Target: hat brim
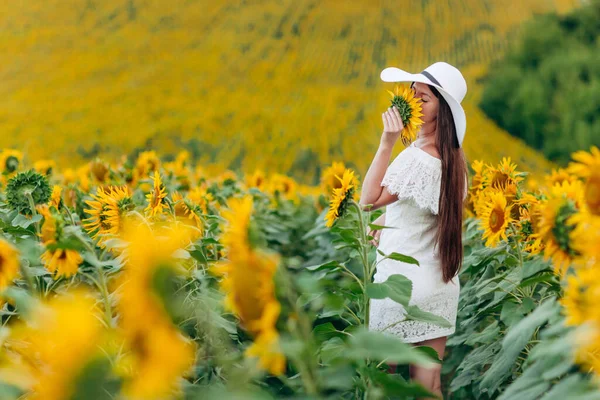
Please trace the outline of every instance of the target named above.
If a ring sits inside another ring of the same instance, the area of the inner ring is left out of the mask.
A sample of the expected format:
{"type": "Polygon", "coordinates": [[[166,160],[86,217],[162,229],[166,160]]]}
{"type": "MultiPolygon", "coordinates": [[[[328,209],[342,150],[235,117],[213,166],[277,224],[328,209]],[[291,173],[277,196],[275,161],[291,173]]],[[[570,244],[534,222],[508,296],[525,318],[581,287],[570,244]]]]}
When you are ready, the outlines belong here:
{"type": "Polygon", "coordinates": [[[387,67],[381,71],[380,76],[381,80],[385,82],[416,82],[428,84],[436,88],[442,95],[450,107],[453,117],[456,129],[457,138],[460,146],[462,147],[462,145],[466,130],[466,116],[462,105],[453,96],[448,93],[440,86],[436,84],[424,75],[419,73],[413,74],[395,67],[387,67]]]}

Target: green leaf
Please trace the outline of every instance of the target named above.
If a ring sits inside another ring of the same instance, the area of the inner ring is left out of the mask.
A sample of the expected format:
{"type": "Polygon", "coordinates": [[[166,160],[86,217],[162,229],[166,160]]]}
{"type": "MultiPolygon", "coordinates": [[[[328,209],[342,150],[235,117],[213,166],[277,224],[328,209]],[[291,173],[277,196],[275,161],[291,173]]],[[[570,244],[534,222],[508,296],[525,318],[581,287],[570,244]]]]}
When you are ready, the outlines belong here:
{"type": "Polygon", "coordinates": [[[400,398],[408,399],[411,398],[435,398],[434,394],[426,390],[423,386],[416,382],[408,382],[400,375],[390,374],[386,372],[378,370],[369,370],[369,376],[374,383],[382,388],[387,395],[395,399],[400,398]]]}
{"type": "Polygon", "coordinates": [[[405,314],[406,319],[409,320],[425,322],[434,324],[445,328],[449,328],[453,325],[449,321],[444,318],[430,312],[425,311],[414,305],[409,306],[405,306],[406,313],[405,314]]]}
{"type": "Polygon", "coordinates": [[[340,359],[346,358],[342,356],[344,356],[347,349],[347,346],[341,338],[337,337],[333,337],[333,338],[323,343],[320,350],[320,354],[322,362],[327,365],[330,365],[340,359]]]}
{"type": "Polygon", "coordinates": [[[504,338],[502,344],[502,349],[490,367],[485,373],[480,385],[483,391],[483,388],[491,394],[498,390],[503,381],[510,375],[511,369],[520,353],[529,341],[535,330],[560,310],[554,298],[549,298],[530,314],[513,326],[510,329],[504,338]]]}
{"type": "Polygon", "coordinates": [[[371,223],[369,223],[368,226],[373,230],[391,229],[399,229],[401,228],[391,226],[379,225],[371,223]]]}
{"type": "Polygon", "coordinates": [[[548,392],[540,400],[596,400],[600,399],[600,394],[596,385],[592,384],[589,379],[585,379],[579,375],[571,375],[561,380],[548,392]]]}
{"type": "Polygon", "coordinates": [[[387,256],[384,252],[377,248],[377,252],[384,257],[387,258],[399,261],[406,263],[415,265],[419,266],[420,265],[418,261],[414,258],[400,253],[394,252],[393,252],[388,255],[387,256]]]}
{"type": "Polygon", "coordinates": [[[389,298],[398,303],[407,306],[410,300],[412,292],[412,281],[403,275],[399,274],[394,274],[389,276],[387,280],[381,283],[368,283],[366,287],[367,296],[372,299],[380,299],[389,298]]]}
{"type": "Polygon", "coordinates": [[[42,215],[38,214],[29,218],[26,217],[22,214],[17,214],[15,218],[11,221],[11,224],[16,227],[20,227],[25,229],[29,227],[31,225],[35,223],[40,221],[43,218],[42,215]]]}
{"type": "Polygon", "coordinates": [[[408,363],[426,367],[431,367],[435,365],[435,360],[424,352],[416,349],[411,345],[403,342],[401,338],[381,332],[375,331],[370,331],[363,327],[355,332],[348,342],[345,351],[343,351],[343,356],[348,359],[358,361],[368,358],[372,360],[384,361],[397,364],[404,364],[408,363]]]}
{"type": "Polygon", "coordinates": [[[339,331],[335,328],[331,322],[326,322],[328,323],[317,325],[313,330],[313,335],[320,341],[324,341],[337,336],[343,336],[344,334],[339,331]]]}
{"type": "Polygon", "coordinates": [[[490,324],[482,331],[472,335],[465,342],[465,344],[470,345],[474,345],[478,343],[487,344],[499,339],[497,338],[500,337],[500,329],[499,325],[498,320],[496,320],[490,324]]]}
{"type": "Polygon", "coordinates": [[[341,269],[340,267],[340,263],[337,261],[333,260],[328,262],[324,264],[313,265],[304,267],[306,269],[312,271],[317,271],[326,269],[329,270],[333,270],[333,271],[341,269]]]}

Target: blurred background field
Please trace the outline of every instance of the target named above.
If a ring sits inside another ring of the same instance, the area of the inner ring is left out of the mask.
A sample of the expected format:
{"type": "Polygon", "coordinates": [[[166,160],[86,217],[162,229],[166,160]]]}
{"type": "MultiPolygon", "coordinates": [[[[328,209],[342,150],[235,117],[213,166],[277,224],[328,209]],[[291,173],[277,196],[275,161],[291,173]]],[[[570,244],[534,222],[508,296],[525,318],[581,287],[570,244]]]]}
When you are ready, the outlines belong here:
{"type": "Polygon", "coordinates": [[[491,1],[476,0],[343,2],[339,1],[237,1],[42,0],[0,3],[1,54],[0,73],[0,146],[22,150],[30,160],[53,159],[62,168],[98,156],[111,161],[136,150],[157,150],[162,155],[175,154],[185,147],[199,163],[219,169],[265,170],[285,173],[305,183],[316,183],[323,167],[338,159],[361,172],[367,169],[378,144],[382,128],[380,114],[390,102],[384,89],[392,88],[378,79],[381,68],[393,66],[416,72],[441,59],[461,68],[470,86],[464,102],[468,120],[465,148],[468,158],[494,162],[507,155],[538,178],[553,166],[544,156],[496,125],[479,108],[483,80],[491,63],[500,59],[526,20],[545,12],[567,13],[583,3],[571,0],[491,1]]]}

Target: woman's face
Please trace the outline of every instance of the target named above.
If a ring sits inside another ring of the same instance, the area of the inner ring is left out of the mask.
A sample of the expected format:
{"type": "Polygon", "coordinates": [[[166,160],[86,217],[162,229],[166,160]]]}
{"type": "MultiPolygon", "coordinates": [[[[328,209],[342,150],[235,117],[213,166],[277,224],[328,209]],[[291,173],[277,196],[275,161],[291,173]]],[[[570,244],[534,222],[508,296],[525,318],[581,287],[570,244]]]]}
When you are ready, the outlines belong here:
{"type": "Polygon", "coordinates": [[[413,82],[412,86],[415,91],[415,97],[421,99],[422,113],[424,116],[420,118],[424,121],[424,125],[435,124],[437,119],[439,103],[437,98],[430,89],[427,84],[422,83],[418,82],[413,82]]]}

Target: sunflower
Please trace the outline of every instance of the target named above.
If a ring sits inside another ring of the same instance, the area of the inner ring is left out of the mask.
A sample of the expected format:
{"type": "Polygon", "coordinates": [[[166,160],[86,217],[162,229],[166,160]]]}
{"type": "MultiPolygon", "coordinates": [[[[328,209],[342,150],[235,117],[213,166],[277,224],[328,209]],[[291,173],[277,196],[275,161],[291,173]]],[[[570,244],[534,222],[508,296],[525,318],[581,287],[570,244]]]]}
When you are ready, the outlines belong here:
{"type": "Polygon", "coordinates": [[[62,249],[58,248],[53,250],[47,250],[41,255],[41,259],[47,270],[53,274],[54,279],[58,279],[59,277],[63,277],[67,278],[77,273],[79,265],[83,262],[83,258],[76,250],[68,249],[62,249]]]}
{"type": "Polygon", "coordinates": [[[0,291],[3,290],[10,285],[15,278],[19,276],[19,252],[12,244],[4,239],[0,239],[0,291]]]}
{"type": "Polygon", "coordinates": [[[404,128],[401,134],[401,139],[404,145],[408,146],[416,139],[417,133],[423,122],[420,118],[422,115],[421,100],[415,96],[415,91],[407,85],[403,84],[395,86],[394,92],[388,91],[392,98],[391,103],[392,106],[396,106],[399,112],[404,128]]]}
{"type": "Polygon", "coordinates": [[[116,293],[119,299],[118,307],[121,315],[123,328],[129,332],[133,332],[137,329],[145,327],[149,329],[160,324],[172,323],[161,297],[157,295],[154,285],[155,275],[160,268],[166,268],[176,272],[177,261],[174,257],[174,253],[178,250],[186,248],[190,243],[190,231],[183,226],[174,224],[154,226],[148,224],[148,221],[137,221],[130,217],[124,219],[123,228],[119,235],[120,239],[125,243],[124,256],[124,271],[116,285],[116,293]]]}
{"type": "Polygon", "coordinates": [[[561,168],[553,169],[550,174],[545,175],[544,179],[546,184],[549,188],[554,186],[555,184],[559,184],[565,181],[572,182],[578,178],[567,170],[568,169],[561,168]]]}
{"type": "Polygon", "coordinates": [[[201,212],[205,214],[209,213],[208,207],[210,203],[214,201],[213,195],[207,191],[205,187],[196,187],[188,192],[187,197],[192,203],[200,207],[201,212]]]}
{"type": "Polygon", "coordinates": [[[52,192],[50,198],[49,205],[54,207],[58,210],[59,210],[63,203],[62,202],[62,187],[58,185],[54,185],[52,189],[52,192]]]}
{"type": "Polygon", "coordinates": [[[569,163],[568,171],[585,180],[585,199],[587,207],[592,215],[600,216],[600,150],[595,146],[592,147],[589,153],[585,151],[576,151],[571,157],[578,162],[569,163]]]}
{"type": "Polygon", "coordinates": [[[180,333],[174,326],[166,324],[159,324],[151,327],[145,326],[133,332],[126,333],[124,344],[129,351],[125,356],[125,361],[121,363],[128,365],[120,371],[125,375],[123,393],[126,398],[137,399],[155,399],[178,398],[182,397],[181,377],[187,374],[194,365],[195,357],[195,343],[180,333]]]}
{"type": "Polygon", "coordinates": [[[0,172],[7,174],[11,174],[17,171],[21,163],[23,157],[22,152],[12,149],[4,149],[0,154],[0,172]]]}
{"type": "Polygon", "coordinates": [[[192,224],[199,228],[202,228],[202,221],[200,217],[202,211],[198,205],[194,204],[188,199],[184,199],[182,195],[178,192],[174,192],[172,195],[172,201],[175,214],[176,218],[184,219],[194,223],[192,224]]]}
{"type": "Polygon", "coordinates": [[[227,260],[217,264],[211,269],[215,274],[225,276],[219,283],[220,289],[226,294],[225,303],[226,308],[234,313],[240,318],[242,326],[250,332],[256,335],[260,330],[261,326],[260,322],[267,305],[275,301],[273,277],[277,268],[279,261],[278,255],[255,250],[250,252],[242,259],[227,260]]]}
{"type": "Polygon", "coordinates": [[[470,189],[474,191],[478,191],[483,189],[484,169],[486,167],[483,161],[479,160],[475,160],[471,165],[472,169],[474,173],[473,175],[470,189]]]}
{"type": "Polygon", "coordinates": [[[570,234],[575,228],[574,224],[569,223],[569,219],[577,213],[584,204],[583,195],[583,187],[580,180],[571,182],[564,181],[560,184],[554,185],[549,192],[547,201],[541,204],[541,214],[539,222],[539,232],[532,235],[536,241],[541,243],[544,247],[544,259],[552,258],[556,272],[562,276],[573,260],[579,254],[572,246],[570,239],[570,234]]]}
{"type": "Polygon", "coordinates": [[[159,173],[156,169],[153,177],[153,187],[151,193],[146,194],[146,198],[148,202],[148,205],[145,210],[151,216],[161,215],[163,213],[163,209],[168,207],[165,200],[164,200],[167,195],[166,190],[159,173]]]}
{"type": "Polygon", "coordinates": [[[540,201],[537,197],[530,193],[524,192],[519,199],[514,202],[518,205],[519,215],[519,223],[521,235],[523,236],[523,241],[526,245],[524,250],[533,254],[538,254],[541,250],[540,242],[535,243],[534,233],[539,232],[539,223],[541,215],[540,206],[540,201]]]}
{"type": "Polygon", "coordinates": [[[244,260],[252,247],[250,240],[251,219],[253,210],[253,199],[251,195],[247,195],[242,198],[231,198],[228,202],[228,209],[222,210],[221,215],[225,222],[220,226],[223,233],[220,240],[228,251],[230,259],[237,257],[244,260]]]}
{"type": "Polygon", "coordinates": [[[600,261],[600,216],[592,215],[588,210],[578,212],[569,218],[568,224],[574,227],[570,233],[569,242],[574,250],[580,254],[583,259],[580,263],[592,265],[600,261]]]}
{"type": "Polygon", "coordinates": [[[486,240],[485,245],[488,247],[495,247],[501,239],[507,240],[506,230],[513,221],[511,214],[511,208],[507,206],[507,201],[502,192],[497,190],[487,192],[485,204],[481,208],[479,212],[480,222],[480,229],[484,231],[482,238],[486,240]]]}
{"type": "Polygon", "coordinates": [[[329,193],[334,189],[341,187],[341,181],[336,177],[343,175],[346,168],[344,163],[334,161],[331,165],[325,168],[322,173],[320,178],[320,182],[321,190],[327,193],[329,193]]]}
{"type": "Polygon", "coordinates": [[[86,367],[100,356],[99,351],[103,336],[102,326],[94,297],[79,289],[70,293],[54,296],[48,301],[41,303],[36,302],[26,320],[20,321],[12,327],[8,336],[3,342],[3,353],[11,355],[6,366],[0,370],[0,379],[4,382],[10,382],[26,392],[26,397],[32,399],[55,400],[73,398],[79,378],[86,367]]]}
{"type": "Polygon", "coordinates": [[[259,169],[256,169],[253,173],[245,178],[245,184],[248,188],[252,188],[254,187],[260,190],[264,190],[264,186],[266,183],[266,179],[265,175],[263,171],[259,169]]]}
{"type": "Polygon", "coordinates": [[[279,335],[276,329],[270,329],[263,331],[258,335],[253,344],[246,349],[245,355],[251,357],[257,357],[261,368],[268,371],[274,375],[280,375],[285,372],[286,362],[285,354],[283,354],[279,344],[279,335]]]}
{"type": "Polygon", "coordinates": [[[99,244],[103,247],[111,235],[115,235],[119,233],[122,227],[122,220],[125,214],[133,209],[134,205],[130,189],[126,186],[112,186],[105,190],[101,187],[97,187],[97,193],[92,196],[93,200],[86,200],[87,205],[91,208],[83,210],[91,217],[84,219],[83,224],[88,233],[92,234],[93,239],[98,239],[99,244]]]}
{"type": "Polygon", "coordinates": [[[158,170],[160,166],[160,160],[157,155],[155,151],[144,151],[139,154],[135,166],[135,173],[138,178],[145,178],[150,172],[154,172],[158,170]]]}
{"type": "Polygon", "coordinates": [[[103,184],[107,183],[110,173],[110,169],[107,163],[99,159],[95,159],[89,163],[89,170],[94,180],[98,184],[103,184]]]}
{"type": "Polygon", "coordinates": [[[56,243],[59,229],[57,220],[46,204],[41,204],[36,207],[36,209],[40,215],[44,217],[43,223],[41,227],[41,231],[40,234],[42,243],[45,245],[56,243]]]}
{"type": "Polygon", "coordinates": [[[593,321],[600,322],[600,312],[596,306],[598,296],[600,296],[600,274],[597,268],[577,270],[576,274],[569,274],[566,278],[566,284],[563,296],[559,301],[563,307],[563,312],[566,316],[565,325],[574,326],[580,325],[588,321],[593,321]]]}
{"type": "Polygon", "coordinates": [[[511,185],[516,185],[524,179],[521,173],[517,171],[517,165],[511,162],[510,157],[504,157],[498,166],[494,167],[490,165],[483,173],[483,183],[484,187],[490,187],[494,189],[504,190],[511,185]]]}
{"type": "Polygon", "coordinates": [[[54,160],[37,160],[33,165],[33,169],[41,174],[46,176],[51,175],[56,168],[56,164],[54,160]]]}
{"type": "Polygon", "coordinates": [[[329,206],[329,210],[325,217],[327,227],[331,227],[338,218],[344,215],[350,201],[354,197],[355,188],[357,187],[353,171],[349,169],[345,169],[342,178],[336,175],[336,178],[340,181],[341,187],[332,189],[332,197],[329,206]]]}

